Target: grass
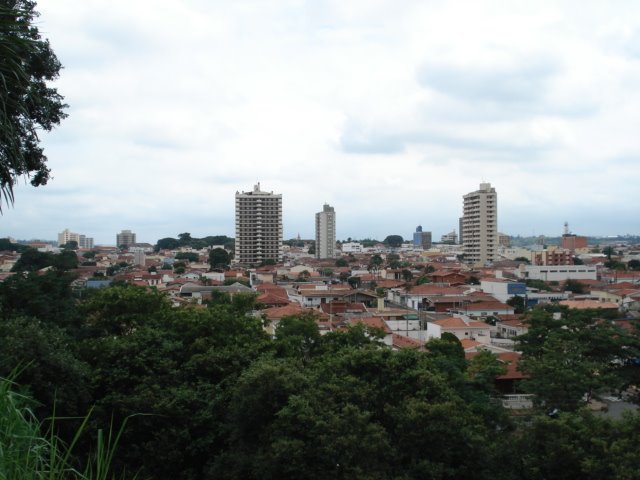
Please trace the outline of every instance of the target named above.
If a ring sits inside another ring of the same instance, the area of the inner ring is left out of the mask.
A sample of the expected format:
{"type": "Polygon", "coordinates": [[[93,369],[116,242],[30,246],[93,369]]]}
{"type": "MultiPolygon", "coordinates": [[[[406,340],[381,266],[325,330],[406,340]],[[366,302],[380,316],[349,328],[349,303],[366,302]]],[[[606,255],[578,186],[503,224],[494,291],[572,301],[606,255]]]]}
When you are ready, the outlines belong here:
{"type": "Polygon", "coordinates": [[[31,399],[14,391],[15,385],[11,379],[0,378],[0,480],[113,480],[119,477],[112,472],[112,465],[116,449],[127,421],[116,431],[112,423],[106,433],[102,429],[98,430],[94,452],[86,452],[86,466],[80,471],[73,466],[74,449],[78,441],[87,428],[90,412],[83,420],[69,445],[65,445],[54,433],[55,422],[64,419],[51,418],[48,433],[43,434],[41,426],[29,406],[33,403],[31,399]]]}

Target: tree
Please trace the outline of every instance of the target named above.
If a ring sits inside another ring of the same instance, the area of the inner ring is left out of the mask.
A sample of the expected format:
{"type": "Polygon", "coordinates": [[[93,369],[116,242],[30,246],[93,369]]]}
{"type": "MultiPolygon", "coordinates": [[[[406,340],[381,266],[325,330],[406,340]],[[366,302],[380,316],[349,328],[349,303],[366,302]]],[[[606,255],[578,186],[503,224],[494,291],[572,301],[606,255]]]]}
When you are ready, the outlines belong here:
{"type": "Polygon", "coordinates": [[[584,404],[593,394],[603,390],[621,388],[625,383],[623,366],[638,356],[638,339],[610,322],[602,319],[601,314],[598,310],[571,310],[564,308],[550,307],[546,309],[537,308],[528,315],[529,328],[527,333],[518,337],[519,347],[523,354],[520,364],[520,369],[531,376],[523,383],[523,388],[536,395],[536,401],[548,408],[557,408],[563,411],[574,411],[584,404]],[[553,313],[560,313],[560,318],[554,318],[553,313]]]}
{"type": "Polygon", "coordinates": [[[76,252],[72,250],[64,250],[59,254],[53,255],[52,260],[53,260],[52,265],[54,268],[60,271],[67,271],[78,267],[78,258],[76,252]]]}
{"type": "Polygon", "coordinates": [[[24,245],[13,243],[7,238],[0,238],[0,251],[10,251],[21,252],[25,250],[27,248],[31,248],[24,245]]]}
{"type": "Polygon", "coordinates": [[[316,251],[316,247],[314,242],[313,244],[310,245],[307,252],[310,255],[315,255],[316,251]]]}
{"type": "Polygon", "coordinates": [[[18,272],[23,271],[36,271],[51,265],[53,254],[49,252],[41,252],[33,248],[28,248],[21,253],[20,257],[16,262],[10,271],[18,272]]]}
{"type": "Polygon", "coordinates": [[[2,84],[0,91],[0,210],[3,196],[6,203],[12,204],[14,200],[13,188],[19,177],[30,177],[30,183],[35,187],[47,184],[50,176],[50,171],[46,164],[47,159],[39,144],[38,129],[49,131],[66,117],[64,109],[68,106],[62,103],[63,97],[47,84],[58,77],[61,65],[50,46],[48,40],[42,38],[34,20],[40,15],[34,10],[35,2],[28,0],[3,1],[0,7],[0,80],[2,84]]]}
{"type": "Polygon", "coordinates": [[[563,285],[563,291],[569,291],[575,294],[582,294],[586,293],[586,285],[583,283],[573,279],[567,279],[563,285]]]}
{"type": "Polygon", "coordinates": [[[640,260],[634,259],[632,259],[627,263],[627,267],[631,270],[640,270],[640,260]]]}
{"type": "Polygon", "coordinates": [[[509,299],[508,299],[506,303],[511,306],[514,307],[514,313],[518,314],[523,313],[526,307],[526,305],[525,298],[518,295],[514,295],[514,296],[509,299]]]}
{"type": "Polygon", "coordinates": [[[402,236],[398,235],[388,235],[383,242],[384,244],[390,246],[388,247],[396,248],[401,246],[404,240],[402,236]]]}
{"type": "Polygon", "coordinates": [[[530,264],[530,260],[528,258],[520,256],[515,258],[514,261],[518,262],[527,263],[525,264],[530,264]]]}
{"type": "Polygon", "coordinates": [[[79,245],[78,246],[78,242],[74,240],[71,240],[67,242],[64,244],[60,247],[66,250],[77,250],[79,245]]]}
{"type": "Polygon", "coordinates": [[[347,267],[348,265],[348,263],[346,259],[342,258],[338,258],[335,263],[336,267],[347,267]]]}
{"type": "Polygon", "coordinates": [[[198,254],[194,252],[180,252],[175,255],[175,259],[182,260],[186,260],[193,263],[193,262],[197,262],[199,258],[198,254]]]}
{"type": "Polygon", "coordinates": [[[408,282],[412,280],[413,276],[412,272],[408,269],[403,269],[402,272],[403,280],[406,282],[408,282]]]}
{"type": "Polygon", "coordinates": [[[169,237],[164,237],[166,238],[159,239],[153,249],[157,252],[161,250],[174,250],[180,247],[180,243],[177,239],[169,237]]]}
{"type": "Polygon", "coordinates": [[[225,249],[219,248],[214,248],[209,253],[208,262],[211,269],[224,269],[228,267],[231,260],[230,255],[225,249]]]}
{"type": "Polygon", "coordinates": [[[189,245],[192,240],[191,234],[187,232],[183,233],[178,234],[178,236],[179,242],[181,246],[189,245]]]}

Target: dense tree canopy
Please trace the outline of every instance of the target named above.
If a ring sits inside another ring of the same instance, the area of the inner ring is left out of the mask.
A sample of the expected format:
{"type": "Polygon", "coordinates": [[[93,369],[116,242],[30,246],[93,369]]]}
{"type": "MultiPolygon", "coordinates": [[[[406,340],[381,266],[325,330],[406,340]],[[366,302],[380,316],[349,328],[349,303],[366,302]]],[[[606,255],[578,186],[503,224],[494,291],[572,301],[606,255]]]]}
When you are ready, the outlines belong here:
{"type": "Polygon", "coordinates": [[[640,356],[638,336],[629,333],[603,317],[599,310],[571,310],[566,307],[535,308],[528,316],[529,331],[518,338],[523,357],[520,365],[521,369],[532,376],[525,382],[525,388],[536,395],[537,402],[549,408],[555,408],[565,411],[573,411],[582,406],[598,392],[617,390],[627,386],[626,366],[640,356]]]}
{"type": "Polygon", "coordinates": [[[391,247],[396,247],[396,248],[401,246],[404,240],[402,236],[398,235],[389,235],[384,239],[383,243],[391,247]]]}
{"type": "Polygon", "coordinates": [[[34,187],[46,184],[49,179],[50,171],[46,164],[47,159],[39,143],[38,130],[49,131],[65,117],[63,97],[48,84],[58,76],[61,66],[47,40],[42,38],[38,29],[35,25],[35,20],[38,14],[35,10],[35,2],[27,0],[2,0],[0,4],[0,115],[0,209],[2,205],[2,196],[6,204],[14,201],[13,187],[20,177],[27,176],[34,187]]]}
{"type": "MultiPolygon", "coordinates": [[[[320,335],[314,316],[284,317],[277,325],[273,339],[264,332],[262,319],[251,315],[256,297],[235,295],[209,304],[207,308],[175,307],[158,291],[120,284],[96,291],[72,292],[70,275],[54,270],[42,275],[17,275],[0,283],[0,377],[19,367],[18,381],[38,403],[35,413],[43,420],[55,409],[60,415],[76,417],[93,409],[89,430],[129,419],[114,462],[115,471],[139,472],[138,478],[182,480],[209,479],[461,479],[634,478],[640,455],[637,447],[640,416],[635,414],[618,423],[578,409],[586,391],[623,384],[624,360],[636,354],[632,336],[612,327],[595,315],[573,314],[554,319],[551,311],[538,309],[532,313],[530,336],[521,338],[525,366],[532,377],[529,387],[545,401],[545,407],[558,406],[562,412],[553,419],[535,409],[525,417],[511,417],[495,402],[494,377],[503,373],[505,366],[491,353],[483,352],[467,362],[461,342],[451,334],[427,343],[425,351],[410,349],[394,352],[380,341],[385,332],[361,326],[320,335]]],[[[76,423],[69,419],[56,431],[69,442],[76,423]]],[[[78,445],[88,452],[91,437],[78,445]]]]}

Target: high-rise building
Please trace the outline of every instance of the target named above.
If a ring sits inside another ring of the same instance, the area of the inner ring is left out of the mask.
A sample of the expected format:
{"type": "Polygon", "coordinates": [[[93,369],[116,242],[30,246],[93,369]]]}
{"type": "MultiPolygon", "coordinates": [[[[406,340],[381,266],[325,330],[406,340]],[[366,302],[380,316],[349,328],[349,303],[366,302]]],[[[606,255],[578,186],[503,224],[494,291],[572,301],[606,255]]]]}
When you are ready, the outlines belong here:
{"type": "Polygon", "coordinates": [[[278,262],[282,261],[283,248],[282,195],[271,192],[260,191],[260,183],[257,183],[252,191],[240,193],[236,191],[235,200],[236,234],[235,243],[235,262],[244,266],[256,266],[267,260],[278,262]]]}
{"type": "Polygon", "coordinates": [[[496,260],[497,242],[497,193],[490,183],[481,183],[479,190],[463,195],[463,211],[461,237],[463,241],[463,247],[465,262],[478,266],[483,266],[496,260]]]}
{"type": "Polygon", "coordinates": [[[441,242],[443,243],[452,244],[456,244],[458,240],[458,237],[455,230],[441,236],[441,242]]]}
{"type": "Polygon", "coordinates": [[[315,257],[320,259],[335,258],[336,254],[336,220],[334,208],[324,203],[323,210],[315,214],[315,257]]]}
{"type": "Polygon", "coordinates": [[[422,226],[416,226],[416,230],[413,234],[413,247],[420,247],[426,250],[430,249],[432,246],[432,233],[423,231],[422,226]]]}
{"type": "Polygon", "coordinates": [[[116,235],[116,246],[121,247],[123,246],[127,248],[135,244],[136,242],[136,234],[128,230],[122,230],[122,232],[116,235]]]}
{"type": "Polygon", "coordinates": [[[85,235],[72,232],[68,229],[64,229],[61,233],[58,234],[58,245],[61,246],[71,241],[76,241],[78,248],[87,249],[92,249],[94,246],[94,239],[85,235]]]}

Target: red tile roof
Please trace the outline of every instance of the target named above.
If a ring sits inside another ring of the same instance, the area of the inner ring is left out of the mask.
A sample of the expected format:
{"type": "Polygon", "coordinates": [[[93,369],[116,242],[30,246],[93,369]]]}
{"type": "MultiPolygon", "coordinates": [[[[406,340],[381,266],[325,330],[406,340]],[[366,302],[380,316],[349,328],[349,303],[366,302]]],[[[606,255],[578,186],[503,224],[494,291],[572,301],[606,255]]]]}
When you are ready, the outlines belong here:
{"type": "Polygon", "coordinates": [[[392,343],[393,347],[400,348],[405,348],[424,349],[424,343],[416,339],[393,333],[392,336],[392,343]]]}

